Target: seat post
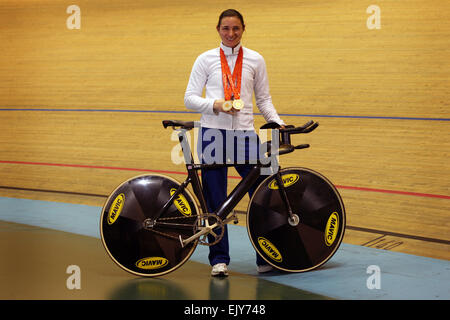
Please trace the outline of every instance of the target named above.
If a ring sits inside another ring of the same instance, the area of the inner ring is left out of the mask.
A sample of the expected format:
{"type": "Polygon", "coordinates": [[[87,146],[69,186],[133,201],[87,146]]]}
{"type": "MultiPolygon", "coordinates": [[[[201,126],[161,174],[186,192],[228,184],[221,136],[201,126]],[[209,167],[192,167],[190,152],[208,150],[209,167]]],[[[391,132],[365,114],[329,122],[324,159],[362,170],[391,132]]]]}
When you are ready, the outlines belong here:
{"type": "Polygon", "coordinates": [[[178,136],[179,140],[183,153],[186,165],[191,164],[193,164],[193,158],[192,153],[186,133],[188,130],[181,128],[182,129],[178,129],[178,136]]]}

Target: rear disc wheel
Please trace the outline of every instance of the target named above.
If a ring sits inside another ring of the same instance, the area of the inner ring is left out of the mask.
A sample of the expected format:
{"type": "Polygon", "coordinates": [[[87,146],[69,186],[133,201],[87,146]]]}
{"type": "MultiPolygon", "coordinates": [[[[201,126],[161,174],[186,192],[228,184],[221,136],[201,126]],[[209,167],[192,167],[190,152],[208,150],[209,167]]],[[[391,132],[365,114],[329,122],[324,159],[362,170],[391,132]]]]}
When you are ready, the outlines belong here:
{"type": "Polygon", "coordinates": [[[106,201],[101,214],[100,231],[102,241],[107,253],[116,264],[126,271],[138,276],[149,277],[159,276],[173,271],[186,262],[192,254],[198,242],[193,241],[183,247],[178,237],[187,238],[195,233],[198,221],[198,208],[194,197],[185,189],[173,202],[163,215],[157,216],[161,209],[181,184],[170,177],[159,175],[142,175],[130,179],[124,182],[116,188],[106,201]],[[150,227],[149,221],[157,222],[150,227]],[[183,225],[182,227],[176,226],[170,222],[183,225]],[[159,225],[158,221],[167,222],[159,225]]]}

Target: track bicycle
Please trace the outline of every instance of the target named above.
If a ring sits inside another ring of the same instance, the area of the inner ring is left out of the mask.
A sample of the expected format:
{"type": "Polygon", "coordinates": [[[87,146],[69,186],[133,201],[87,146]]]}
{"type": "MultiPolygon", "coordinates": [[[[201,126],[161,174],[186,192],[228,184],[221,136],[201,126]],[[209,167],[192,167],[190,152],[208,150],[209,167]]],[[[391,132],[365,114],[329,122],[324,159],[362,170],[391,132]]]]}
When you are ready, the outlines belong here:
{"type": "MultiPolygon", "coordinates": [[[[172,127],[177,133],[186,162],[187,178],[183,183],[163,174],[146,174],[131,178],[120,184],[107,199],[102,210],[100,224],[101,239],[108,255],[119,267],[137,276],[151,277],[164,275],[182,266],[191,256],[198,244],[212,246],[222,239],[225,224],[238,222],[234,208],[261,176],[261,169],[271,164],[257,161],[249,172],[229,194],[224,202],[213,212],[208,212],[198,173],[200,169],[235,165],[231,164],[197,164],[193,162],[192,152],[187,139],[187,132],[195,127],[194,121],[163,120],[164,128],[172,127]],[[193,194],[187,189],[190,184],[193,194]]],[[[346,220],[344,204],[335,186],[321,174],[310,169],[300,167],[278,168],[275,172],[260,182],[249,201],[246,217],[246,225],[250,241],[258,254],[270,265],[280,270],[290,272],[303,272],[312,270],[322,265],[332,257],[340,245],[344,235],[346,220]]],[[[291,125],[281,128],[276,123],[267,123],[260,129],[272,129],[272,139],[278,139],[274,150],[271,140],[267,144],[267,156],[282,155],[310,146],[305,144],[295,146],[291,144],[291,135],[311,132],[318,126],[318,122],[310,121],[303,126],[295,127],[291,125]]]]}

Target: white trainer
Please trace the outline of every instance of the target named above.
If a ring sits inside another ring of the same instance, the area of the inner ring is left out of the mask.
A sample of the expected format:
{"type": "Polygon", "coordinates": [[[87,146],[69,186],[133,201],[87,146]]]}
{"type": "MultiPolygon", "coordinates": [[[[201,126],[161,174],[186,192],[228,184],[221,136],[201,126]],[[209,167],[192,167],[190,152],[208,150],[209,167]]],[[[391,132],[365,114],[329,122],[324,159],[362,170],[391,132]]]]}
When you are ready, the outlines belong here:
{"type": "Polygon", "coordinates": [[[212,276],[228,276],[228,274],[227,265],[224,263],[218,263],[213,266],[211,273],[212,276]]]}
{"type": "Polygon", "coordinates": [[[257,268],[257,272],[260,273],[265,273],[269,272],[273,270],[273,267],[271,265],[265,264],[267,265],[258,265],[257,268]]]}

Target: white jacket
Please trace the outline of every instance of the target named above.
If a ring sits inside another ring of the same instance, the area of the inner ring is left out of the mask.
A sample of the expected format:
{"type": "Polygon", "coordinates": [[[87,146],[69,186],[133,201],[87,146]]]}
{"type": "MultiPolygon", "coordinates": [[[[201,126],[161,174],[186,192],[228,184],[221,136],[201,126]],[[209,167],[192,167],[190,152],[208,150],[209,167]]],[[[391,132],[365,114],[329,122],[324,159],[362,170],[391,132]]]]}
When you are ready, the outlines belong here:
{"type": "Polygon", "coordinates": [[[278,122],[281,126],[284,122],[280,118],[273,104],[269,90],[268,78],[264,59],[258,52],[243,47],[243,60],[241,90],[240,96],[246,106],[234,115],[230,115],[222,112],[215,114],[213,110],[213,104],[216,99],[224,99],[224,94],[220,56],[220,48],[224,50],[231,72],[233,72],[240,46],[240,44],[233,49],[225,46],[221,42],[221,47],[206,51],[197,58],[193,66],[185,94],[184,101],[186,108],[202,113],[200,122],[202,127],[224,129],[247,130],[254,130],[253,105],[253,92],[255,96],[256,105],[267,122],[278,122]],[[205,87],[205,98],[201,96],[205,87]]]}

